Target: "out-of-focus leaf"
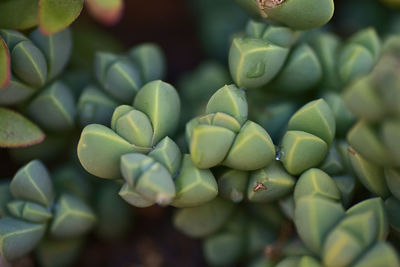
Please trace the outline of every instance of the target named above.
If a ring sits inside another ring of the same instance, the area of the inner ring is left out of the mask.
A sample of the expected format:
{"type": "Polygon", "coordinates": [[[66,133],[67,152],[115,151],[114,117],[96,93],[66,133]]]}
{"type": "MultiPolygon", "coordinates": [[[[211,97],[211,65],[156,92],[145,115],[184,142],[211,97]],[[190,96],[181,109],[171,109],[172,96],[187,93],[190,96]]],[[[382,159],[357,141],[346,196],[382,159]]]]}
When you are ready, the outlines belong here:
{"type": "Polygon", "coordinates": [[[20,30],[29,28],[37,25],[38,21],[38,11],[37,13],[38,5],[38,0],[2,0],[0,3],[0,28],[15,29],[20,29],[20,30]]]}
{"type": "Polygon", "coordinates": [[[123,11],[124,7],[124,3],[123,0],[86,0],[86,6],[90,14],[103,24],[108,25],[113,25],[119,22],[122,16],[123,11]]]}
{"type": "Polygon", "coordinates": [[[45,139],[45,135],[42,130],[33,123],[21,115],[11,110],[4,108],[0,108],[0,147],[21,147],[33,145],[39,143],[45,139]]]}
{"type": "Polygon", "coordinates": [[[4,40],[0,37],[0,89],[5,88],[9,84],[11,76],[10,58],[10,54],[7,46],[4,40]]]}
{"type": "Polygon", "coordinates": [[[45,34],[51,34],[56,33],[64,29],[74,21],[79,15],[83,7],[84,0],[72,0],[68,1],[58,0],[39,0],[39,23],[40,31],[45,34]]]}

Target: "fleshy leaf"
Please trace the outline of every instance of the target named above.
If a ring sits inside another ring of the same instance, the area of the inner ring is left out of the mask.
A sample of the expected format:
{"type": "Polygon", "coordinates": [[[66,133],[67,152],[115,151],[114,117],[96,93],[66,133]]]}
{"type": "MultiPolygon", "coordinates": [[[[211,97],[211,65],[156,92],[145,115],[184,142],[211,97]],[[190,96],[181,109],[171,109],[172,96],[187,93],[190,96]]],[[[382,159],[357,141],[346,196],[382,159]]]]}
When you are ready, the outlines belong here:
{"type": "Polygon", "coordinates": [[[10,82],[11,76],[10,54],[7,45],[0,35],[0,89],[2,89],[8,86],[10,82]]]}
{"type": "Polygon", "coordinates": [[[145,43],[134,47],[129,53],[130,56],[139,67],[141,71],[142,76],[142,80],[146,83],[155,80],[161,80],[165,77],[166,73],[166,61],[164,53],[158,45],[154,43],[145,43]]]}
{"type": "Polygon", "coordinates": [[[47,207],[50,205],[54,197],[54,193],[52,181],[47,169],[43,164],[43,163],[37,160],[33,160],[18,170],[18,171],[13,178],[10,184],[10,188],[12,195],[15,197],[13,198],[36,202],[42,204],[47,207]]]}
{"type": "Polygon", "coordinates": [[[30,41],[20,41],[12,50],[11,55],[12,69],[13,71],[19,79],[27,83],[33,87],[40,87],[44,85],[46,81],[48,68],[44,54],[30,41]]]}
{"type": "Polygon", "coordinates": [[[224,200],[220,198],[216,198],[204,204],[196,207],[178,209],[174,215],[173,219],[173,223],[176,229],[193,238],[199,238],[204,237],[217,231],[229,218],[234,211],[235,207],[234,203],[230,201],[224,200]]]}
{"type": "Polygon", "coordinates": [[[63,238],[69,237],[70,238],[78,236],[83,234],[89,231],[93,226],[96,220],[95,215],[89,206],[85,203],[79,199],[75,197],[70,195],[65,194],[60,197],[57,203],[57,208],[55,212],[54,218],[51,225],[50,232],[54,237],[63,238]]]}
{"type": "Polygon", "coordinates": [[[85,3],[88,10],[90,14],[102,23],[106,25],[113,25],[119,22],[122,16],[123,11],[124,7],[124,0],[87,0],[85,3]]]}
{"type": "Polygon", "coordinates": [[[31,39],[35,44],[43,53],[46,57],[48,69],[48,75],[47,79],[50,80],[60,74],[66,66],[69,60],[72,50],[72,37],[71,32],[68,28],[58,33],[51,35],[44,35],[37,29],[30,34],[31,39]]]}
{"type": "Polygon", "coordinates": [[[149,207],[155,204],[155,202],[146,199],[134,190],[133,186],[132,188],[128,183],[125,183],[122,187],[118,194],[127,202],[132,205],[136,207],[143,208],[149,207]]]}
{"type": "Polygon", "coordinates": [[[198,169],[193,163],[190,155],[186,154],[183,158],[182,162],[182,166],[179,174],[175,181],[177,191],[176,193],[176,197],[172,203],[173,206],[180,207],[186,207],[197,206],[207,202],[217,196],[218,192],[218,187],[215,179],[211,171],[206,169],[204,170],[198,169]]]}
{"type": "Polygon", "coordinates": [[[0,108],[0,147],[21,147],[33,145],[39,143],[44,140],[45,136],[41,129],[39,128],[33,123],[18,113],[8,109],[4,108],[0,108]]]}
{"type": "Polygon", "coordinates": [[[377,266],[394,267],[399,266],[400,262],[396,250],[387,242],[378,242],[368,250],[362,256],[356,263],[351,266],[356,267],[373,267],[377,266]]]}
{"type": "Polygon", "coordinates": [[[54,131],[65,131],[70,129],[74,126],[76,110],[74,97],[69,87],[67,87],[64,83],[57,81],[52,84],[43,91],[31,101],[27,109],[29,116],[33,118],[41,127],[54,131]]]}
{"type": "Polygon", "coordinates": [[[172,176],[175,176],[179,169],[181,165],[182,155],[180,150],[177,144],[169,137],[166,137],[160,141],[156,146],[148,155],[150,157],[154,159],[158,162],[164,165],[168,170],[172,176]]]}
{"type": "Polygon", "coordinates": [[[262,169],[256,171],[251,174],[248,185],[247,194],[248,199],[253,202],[271,202],[275,200],[279,199],[288,194],[292,189],[295,183],[294,177],[287,173],[283,167],[280,162],[275,161],[270,164],[266,167],[262,169]]]}
{"type": "Polygon", "coordinates": [[[0,90],[0,104],[3,105],[14,105],[22,102],[26,100],[30,97],[35,93],[36,89],[29,86],[19,81],[14,77],[11,77],[8,86],[0,90]]]}
{"type": "Polygon", "coordinates": [[[45,233],[46,228],[46,224],[39,224],[27,222],[9,217],[5,217],[0,220],[0,250],[2,257],[8,261],[12,261],[22,257],[26,255],[32,251],[39,243],[45,233]]]}
{"type": "Polygon", "coordinates": [[[39,26],[42,33],[47,34],[53,34],[58,32],[64,29],[72,23],[79,15],[83,7],[84,0],[73,0],[69,1],[57,0],[39,0],[39,26]]]}
{"type": "Polygon", "coordinates": [[[38,0],[12,0],[10,1],[0,1],[0,28],[13,29],[17,29],[21,30],[30,28],[38,24],[38,0]]]}
{"type": "Polygon", "coordinates": [[[179,96],[177,93],[175,88],[169,84],[159,80],[157,81],[149,82],[140,89],[135,98],[133,106],[147,115],[152,123],[154,132],[152,144],[158,143],[163,138],[168,135],[169,136],[173,134],[178,124],[181,104],[179,96]]]}
{"type": "Polygon", "coordinates": [[[282,67],[288,54],[288,49],[274,45],[262,39],[240,38],[235,38],[232,43],[229,53],[229,68],[234,81],[239,86],[248,89],[258,88],[266,84],[276,76],[282,67]]]}
{"type": "Polygon", "coordinates": [[[134,146],[118,135],[110,129],[102,125],[96,124],[92,124],[85,127],[82,132],[78,145],[78,157],[83,167],[90,173],[102,178],[115,179],[120,177],[120,157],[125,154],[133,152],[140,152],[147,151],[134,146]]]}
{"type": "Polygon", "coordinates": [[[248,183],[248,172],[236,170],[228,168],[223,169],[217,176],[218,187],[218,191],[219,195],[236,203],[243,201],[245,197],[248,183]]]}

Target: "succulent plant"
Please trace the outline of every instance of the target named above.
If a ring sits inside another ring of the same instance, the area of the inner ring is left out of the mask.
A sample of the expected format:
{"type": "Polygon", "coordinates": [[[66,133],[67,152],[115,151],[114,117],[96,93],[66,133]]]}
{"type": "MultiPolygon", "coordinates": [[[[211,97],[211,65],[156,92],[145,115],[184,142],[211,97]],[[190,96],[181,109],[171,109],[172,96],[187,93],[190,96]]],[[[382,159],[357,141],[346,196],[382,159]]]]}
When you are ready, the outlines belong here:
{"type": "Polygon", "coordinates": [[[73,238],[82,236],[92,228],[96,220],[96,217],[91,209],[84,201],[77,197],[67,193],[55,194],[53,182],[45,166],[40,161],[34,160],[18,170],[18,171],[10,182],[8,189],[12,196],[12,199],[5,199],[7,209],[3,211],[2,217],[0,220],[0,249],[2,257],[8,261],[13,261],[27,254],[37,247],[40,242],[47,234],[53,238],[73,238]]]}
{"type": "Polygon", "coordinates": [[[334,9],[334,0],[325,0],[321,1],[315,0],[235,0],[235,2],[250,14],[255,17],[268,19],[288,26],[294,29],[305,30],[319,27],[327,23],[333,15],[334,9]]]}

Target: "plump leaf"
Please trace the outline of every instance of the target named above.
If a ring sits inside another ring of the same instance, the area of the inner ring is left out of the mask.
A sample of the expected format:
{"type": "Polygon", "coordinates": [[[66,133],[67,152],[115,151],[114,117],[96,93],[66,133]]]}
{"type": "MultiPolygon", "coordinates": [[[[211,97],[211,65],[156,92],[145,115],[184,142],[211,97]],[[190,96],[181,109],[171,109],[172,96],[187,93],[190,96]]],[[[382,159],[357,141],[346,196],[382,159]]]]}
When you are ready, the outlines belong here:
{"type": "Polygon", "coordinates": [[[0,35],[0,89],[2,89],[8,86],[10,82],[11,76],[11,68],[10,53],[6,43],[5,42],[0,35]]]}
{"type": "Polygon", "coordinates": [[[13,29],[17,29],[21,30],[30,28],[38,24],[38,0],[6,0],[0,2],[0,28],[13,29]]]}
{"type": "Polygon", "coordinates": [[[356,267],[373,267],[378,266],[395,267],[400,265],[400,262],[396,250],[387,242],[378,242],[367,251],[363,255],[353,266],[356,267]]]}
{"type": "Polygon", "coordinates": [[[181,152],[177,144],[169,137],[166,137],[160,141],[156,146],[148,155],[150,157],[154,159],[161,164],[167,168],[173,178],[181,166],[182,156],[181,152]]]}
{"type": "Polygon", "coordinates": [[[40,87],[44,85],[46,81],[48,68],[44,54],[40,51],[38,47],[34,45],[31,41],[21,41],[12,49],[11,56],[11,62],[13,71],[19,79],[27,83],[33,87],[40,87]]]}
{"type": "Polygon", "coordinates": [[[252,89],[260,87],[266,84],[276,76],[282,67],[288,54],[288,49],[274,45],[265,40],[246,38],[235,38],[232,43],[229,53],[229,68],[234,81],[239,86],[248,89],[252,89]]]}
{"type": "Polygon", "coordinates": [[[225,86],[216,91],[211,97],[207,103],[206,112],[208,114],[220,112],[225,113],[235,118],[241,125],[247,120],[248,112],[248,106],[245,92],[234,85],[225,85],[225,86]]]}
{"type": "Polygon", "coordinates": [[[204,237],[217,231],[229,218],[233,212],[235,208],[235,204],[233,202],[221,199],[222,198],[216,198],[204,204],[196,207],[178,209],[174,215],[173,220],[174,226],[180,231],[189,236],[193,238],[199,238],[204,237]]]}
{"type": "Polygon", "coordinates": [[[217,126],[205,125],[199,125],[193,129],[191,136],[189,145],[190,147],[190,154],[193,161],[195,165],[199,168],[210,168],[219,165],[223,161],[227,154],[234,140],[235,136],[234,132],[225,128],[217,126]]]}
{"type": "Polygon", "coordinates": [[[247,194],[248,199],[253,202],[271,202],[275,200],[279,199],[288,194],[292,189],[294,187],[295,181],[294,177],[287,173],[283,166],[278,162],[273,162],[264,168],[251,173],[248,185],[247,194]]]}
{"type": "Polygon", "coordinates": [[[38,223],[44,223],[49,220],[52,216],[52,215],[49,209],[43,206],[33,202],[25,202],[23,207],[22,214],[22,218],[28,221],[38,223]]]}
{"type": "Polygon", "coordinates": [[[30,38],[35,44],[43,53],[46,59],[48,68],[48,75],[47,79],[50,80],[59,75],[63,70],[66,66],[69,60],[72,50],[72,37],[71,32],[68,28],[58,33],[51,35],[44,35],[37,29],[30,34],[30,38]]]}
{"type": "Polygon", "coordinates": [[[313,88],[320,80],[322,77],[322,69],[318,59],[314,51],[307,45],[303,43],[303,45],[296,47],[289,56],[287,61],[285,65],[282,70],[271,84],[272,88],[277,88],[280,92],[301,93],[313,88]]]}
{"type": "Polygon", "coordinates": [[[245,198],[248,184],[249,176],[248,172],[236,170],[228,168],[225,168],[217,174],[218,190],[219,195],[236,203],[243,201],[245,198]]]}
{"type": "Polygon", "coordinates": [[[124,7],[124,0],[87,0],[85,4],[90,14],[102,23],[106,25],[113,25],[119,22],[120,18],[121,19],[124,7]]]}
{"type": "Polygon", "coordinates": [[[78,103],[78,113],[81,126],[85,126],[91,123],[106,125],[110,125],[111,118],[114,110],[118,105],[118,103],[106,95],[104,93],[94,86],[87,86],[84,90],[80,96],[78,103]]]}
{"type": "Polygon", "coordinates": [[[391,153],[394,165],[399,166],[400,166],[400,144],[398,141],[400,138],[400,121],[395,119],[387,120],[385,120],[381,125],[380,133],[380,137],[382,141],[385,146],[390,152],[391,153]]]}
{"type": "Polygon", "coordinates": [[[281,147],[281,157],[280,159],[288,172],[293,175],[297,175],[310,168],[318,166],[323,160],[328,152],[328,145],[323,140],[316,136],[302,131],[287,131],[282,140],[281,147]]]}
{"type": "MultiPolygon", "coordinates": [[[[292,46],[298,36],[297,32],[291,28],[278,25],[269,25],[261,37],[261,38],[270,42],[275,45],[283,47],[288,47],[292,46]]],[[[265,23],[261,23],[264,24],[265,26],[265,23]]]]}
{"type": "Polygon", "coordinates": [[[46,228],[46,224],[41,224],[26,222],[25,221],[9,217],[5,217],[0,220],[0,251],[3,258],[8,261],[13,261],[26,255],[32,251],[39,243],[45,233],[46,228]]]}
{"type": "Polygon", "coordinates": [[[169,84],[159,80],[148,83],[140,89],[135,98],[133,106],[147,115],[150,119],[152,123],[154,132],[152,144],[157,144],[160,140],[166,136],[171,136],[174,132],[178,124],[180,111],[180,99],[174,87],[169,84]]]}
{"type": "Polygon", "coordinates": [[[351,164],[356,175],[360,182],[370,191],[380,196],[385,197],[389,196],[390,193],[385,180],[384,171],[382,167],[371,162],[364,158],[358,153],[351,148],[350,147],[348,152],[350,157],[351,164]]]}
{"type": "Polygon", "coordinates": [[[326,236],[332,228],[345,214],[342,205],[329,199],[318,197],[310,197],[304,197],[299,199],[296,204],[294,219],[297,231],[307,248],[318,254],[323,251],[322,245],[326,236]]]}
{"type": "Polygon", "coordinates": [[[282,23],[294,29],[304,30],[316,28],[321,26],[325,24],[332,18],[334,11],[334,0],[298,0],[296,1],[284,1],[280,4],[273,8],[269,8],[263,9],[268,19],[278,22],[282,23]]]}
{"type": "Polygon", "coordinates": [[[350,43],[342,49],[339,60],[339,73],[340,77],[345,84],[351,81],[356,78],[366,74],[371,71],[374,65],[374,56],[368,49],[363,46],[356,44],[350,43]]]}
{"type": "Polygon", "coordinates": [[[194,164],[189,154],[185,154],[182,160],[182,164],[181,169],[178,176],[175,181],[177,191],[176,193],[176,197],[172,203],[173,206],[180,207],[188,207],[197,206],[207,202],[216,197],[218,193],[218,187],[215,179],[211,171],[207,169],[202,170],[197,168],[194,164]]]}
{"type": "Polygon", "coordinates": [[[310,196],[318,196],[326,198],[335,201],[340,201],[341,196],[340,192],[332,178],[320,169],[312,168],[303,173],[299,178],[296,184],[294,192],[294,198],[295,202],[296,202],[303,197],[310,196]]]}
{"type": "Polygon", "coordinates": [[[142,80],[146,83],[155,80],[161,80],[165,78],[166,72],[166,61],[164,53],[158,45],[154,43],[143,43],[143,44],[136,46],[129,51],[129,55],[134,61],[138,66],[141,72],[142,80]]]}
{"type": "Polygon", "coordinates": [[[225,166],[240,170],[248,171],[263,168],[273,161],[275,157],[275,147],[268,133],[259,125],[251,121],[247,121],[242,127],[240,131],[237,135],[225,159],[222,164],[225,166]]]}
{"type": "Polygon", "coordinates": [[[54,131],[65,131],[74,128],[76,111],[75,100],[70,88],[60,81],[56,81],[34,98],[30,103],[27,109],[29,116],[35,120],[41,126],[46,129],[54,131]]]}
{"type": "Polygon", "coordinates": [[[28,99],[35,93],[36,89],[29,86],[16,79],[15,77],[11,77],[8,86],[0,90],[0,104],[3,105],[14,105],[22,102],[28,99]]]}
{"type": "Polygon", "coordinates": [[[296,112],[291,118],[288,124],[288,130],[299,131],[303,131],[316,136],[320,138],[330,145],[335,136],[336,128],[335,120],[334,115],[328,104],[322,99],[318,99],[310,102],[305,105],[296,112]]]}
{"type": "Polygon", "coordinates": [[[48,171],[42,162],[34,160],[20,168],[13,178],[10,184],[10,188],[12,195],[15,197],[13,198],[36,202],[42,204],[47,207],[50,205],[54,197],[54,193],[52,181],[48,171]]]}
{"type": "Polygon", "coordinates": [[[384,171],[385,179],[389,189],[394,196],[398,199],[400,199],[400,170],[392,168],[385,168],[384,171]]]}
{"type": "Polygon", "coordinates": [[[150,167],[156,163],[154,159],[146,155],[138,153],[129,153],[121,156],[121,173],[123,178],[130,186],[134,188],[136,184],[143,172],[147,171],[150,167]]]}
{"type": "Polygon", "coordinates": [[[92,124],[85,127],[82,132],[78,145],[78,157],[82,165],[89,173],[102,178],[115,179],[120,177],[120,157],[125,154],[133,152],[141,152],[146,151],[129,143],[110,129],[102,125],[96,124],[92,124]]]}
{"type": "Polygon", "coordinates": [[[376,60],[379,56],[381,51],[381,45],[382,47],[381,41],[375,29],[371,27],[368,27],[368,28],[361,30],[355,34],[350,38],[349,42],[361,45],[369,50],[370,52],[374,57],[376,60]]]}
{"type": "Polygon", "coordinates": [[[58,32],[64,29],[74,21],[79,15],[83,7],[84,0],[73,0],[69,1],[55,0],[39,0],[39,26],[41,31],[45,34],[53,34],[58,32]]]}
{"type": "Polygon", "coordinates": [[[146,199],[137,192],[136,192],[134,188],[127,183],[125,183],[122,187],[118,194],[128,203],[136,207],[143,208],[149,207],[155,204],[155,202],[150,200],[146,199]]]}
{"type": "Polygon", "coordinates": [[[70,238],[79,236],[89,231],[93,226],[96,220],[95,215],[91,209],[86,203],[79,199],[73,196],[67,194],[63,194],[57,202],[57,208],[50,229],[52,236],[59,238],[70,238]]]}
{"type": "Polygon", "coordinates": [[[0,108],[0,147],[21,147],[33,145],[39,143],[44,140],[45,136],[41,129],[20,114],[8,109],[4,108],[0,108]]]}

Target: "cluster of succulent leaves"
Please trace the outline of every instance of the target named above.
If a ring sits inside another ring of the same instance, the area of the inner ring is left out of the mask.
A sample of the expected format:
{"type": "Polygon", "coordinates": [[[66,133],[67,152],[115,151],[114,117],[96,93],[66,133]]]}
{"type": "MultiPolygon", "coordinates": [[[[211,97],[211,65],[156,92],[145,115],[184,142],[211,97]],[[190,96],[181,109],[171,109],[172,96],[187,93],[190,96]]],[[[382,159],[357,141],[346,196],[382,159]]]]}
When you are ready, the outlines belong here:
{"type": "Polygon", "coordinates": [[[8,198],[8,201],[2,201],[2,212],[0,222],[0,249],[2,257],[8,261],[13,261],[27,254],[37,247],[40,242],[43,244],[54,239],[62,239],[68,242],[84,235],[93,227],[96,220],[96,216],[90,207],[83,200],[76,196],[66,193],[56,195],[54,185],[47,169],[40,161],[34,160],[20,168],[10,182],[2,185],[2,190],[4,194],[1,198],[8,198]]]}

